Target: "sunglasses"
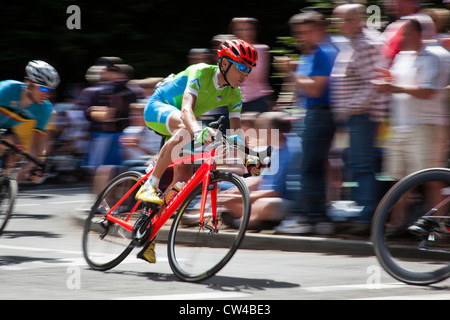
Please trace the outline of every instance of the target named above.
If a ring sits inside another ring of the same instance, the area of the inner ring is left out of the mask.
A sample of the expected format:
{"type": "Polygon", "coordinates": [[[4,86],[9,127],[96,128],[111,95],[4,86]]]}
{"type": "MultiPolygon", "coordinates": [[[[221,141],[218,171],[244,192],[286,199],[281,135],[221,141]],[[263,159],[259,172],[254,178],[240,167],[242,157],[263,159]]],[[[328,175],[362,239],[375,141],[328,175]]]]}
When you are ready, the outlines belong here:
{"type": "Polygon", "coordinates": [[[47,93],[51,93],[55,92],[55,89],[53,88],[48,87],[41,85],[38,86],[38,87],[41,92],[47,93]]]}
{"type": "Polygon", "coordinates": [[[234,64],[241,73],[244,73],[249,74],[252,70],[253,69],[243,64],[227,59],[227,61],[228,61],[234,64]]]}

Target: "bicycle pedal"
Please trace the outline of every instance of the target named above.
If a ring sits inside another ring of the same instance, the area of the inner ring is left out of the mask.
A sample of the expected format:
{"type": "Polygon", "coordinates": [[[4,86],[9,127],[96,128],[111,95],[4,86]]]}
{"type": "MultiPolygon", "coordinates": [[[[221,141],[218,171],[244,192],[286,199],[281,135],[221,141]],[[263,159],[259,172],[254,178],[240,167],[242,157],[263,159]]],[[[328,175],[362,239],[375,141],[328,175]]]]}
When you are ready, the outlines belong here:
{"type": "Polygon", "coordinates": [[[408,231],[412,233],[417,236],[421,237],[422,238],[426,238],[429,232],[425,229],[418,225],[415,224],[409,227],[408,226],[408,231]]]}
{"type": "Polygon", "coordinates": [[[162,206],[161,204],[158,204],[150,202],[143,202],[144,210],[144,211],[149,212],[155,211],[159,210],[162,206]]]}
{"type": "Polygon", "coordinates": [[[145,244],[149,239],[152,233],[153,227],[152,221],[150,216],[144,214],[137,220],[133,228],[132,233],[132,244],[135,246],[139,247],[145,244]]]}

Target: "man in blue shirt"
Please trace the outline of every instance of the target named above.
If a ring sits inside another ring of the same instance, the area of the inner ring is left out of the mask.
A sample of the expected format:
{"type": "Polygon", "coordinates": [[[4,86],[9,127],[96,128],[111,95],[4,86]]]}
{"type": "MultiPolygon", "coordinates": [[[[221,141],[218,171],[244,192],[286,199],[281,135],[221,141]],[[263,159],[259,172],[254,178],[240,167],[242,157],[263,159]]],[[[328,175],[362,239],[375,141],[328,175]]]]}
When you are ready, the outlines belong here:
{"type": "Polygon", "coordinates": [[[305,109],[306,113],[302,123],[303,127],[301,132],[302,144],[302,155],[300,167],[300,183],[301,187],[299,201],[299,212],[307,223],[297,224],[286,232],[303,233],[314,231],[316,227],[324,230],[319,224],[326,223],[326,172],[329,149],[335,132],[335,127],[330,107],[328,82],[337,52],[332,45],[326,42],[326,22],[324,16],[316,12],[304,12],[293,16],[289,21],[292,35],[298,41],[301,54],[298,62],[285,59],[279,59],[280,69],[287,73],[288,81],[295,84],[299,107],[305,109]]]}
{"type": "MultiPolygon", "coordinates": [[[[32,128],[33,132],[32,134],[29,153],[35,157],[40,156],[45,144],[46,126],[50,119],[53,111],[52,105],[48,100],[54,92],[60,81],[57,71],[50,65],[44,61],[34,60],[28,63],[25,70],[25,81],[21,82],[13,80],[0,81],[0,128],[7,129],[6,134],[3,138],[15,144],[21,143],[16,135],[14,135],[12,129],[22,123],[29,122],[33,122],[32,128]]],[[[4,150],[0,150],[1,155],[4,150]]],[[[6,164],[7,167],[12,164],[6,164]]]]}

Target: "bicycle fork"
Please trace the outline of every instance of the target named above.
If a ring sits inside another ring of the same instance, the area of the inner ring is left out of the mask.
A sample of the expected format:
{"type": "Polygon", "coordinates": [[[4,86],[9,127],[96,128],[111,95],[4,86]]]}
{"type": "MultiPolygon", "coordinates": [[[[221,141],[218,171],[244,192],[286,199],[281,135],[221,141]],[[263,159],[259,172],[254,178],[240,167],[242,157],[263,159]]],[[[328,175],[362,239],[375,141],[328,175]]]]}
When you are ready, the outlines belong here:
{"type": "Polygon", "coordinates": [[[213,179],[215,174],[215,170],[210,170],[209,173],[205,174],[203,178],[202,194],[201,199],[200,211],[199,222],[198,222],[200,226],[204,227],[214,233],[218,233],[217,223],[218,225],[217,212],[217,183],[210,184],[212,178],[213,179]],[[206,205],[206,201],[209,193],[211,198],[212,222],[212,226],[205,223],[204,217],[206,205]]]}

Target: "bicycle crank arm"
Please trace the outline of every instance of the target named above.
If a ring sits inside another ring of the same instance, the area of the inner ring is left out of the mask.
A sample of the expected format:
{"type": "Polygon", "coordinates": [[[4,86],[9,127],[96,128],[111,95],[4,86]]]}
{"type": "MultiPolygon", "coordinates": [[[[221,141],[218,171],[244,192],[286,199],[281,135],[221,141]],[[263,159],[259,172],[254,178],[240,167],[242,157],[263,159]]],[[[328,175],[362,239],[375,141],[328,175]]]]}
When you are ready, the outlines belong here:
{"type": "Polygon", "coordinates": [[[199,221],[199,225],[210,231],[210,233],[218,233],[218,231],[217,227],[208,225],[203,222],[203,223],[199,221]]]}

